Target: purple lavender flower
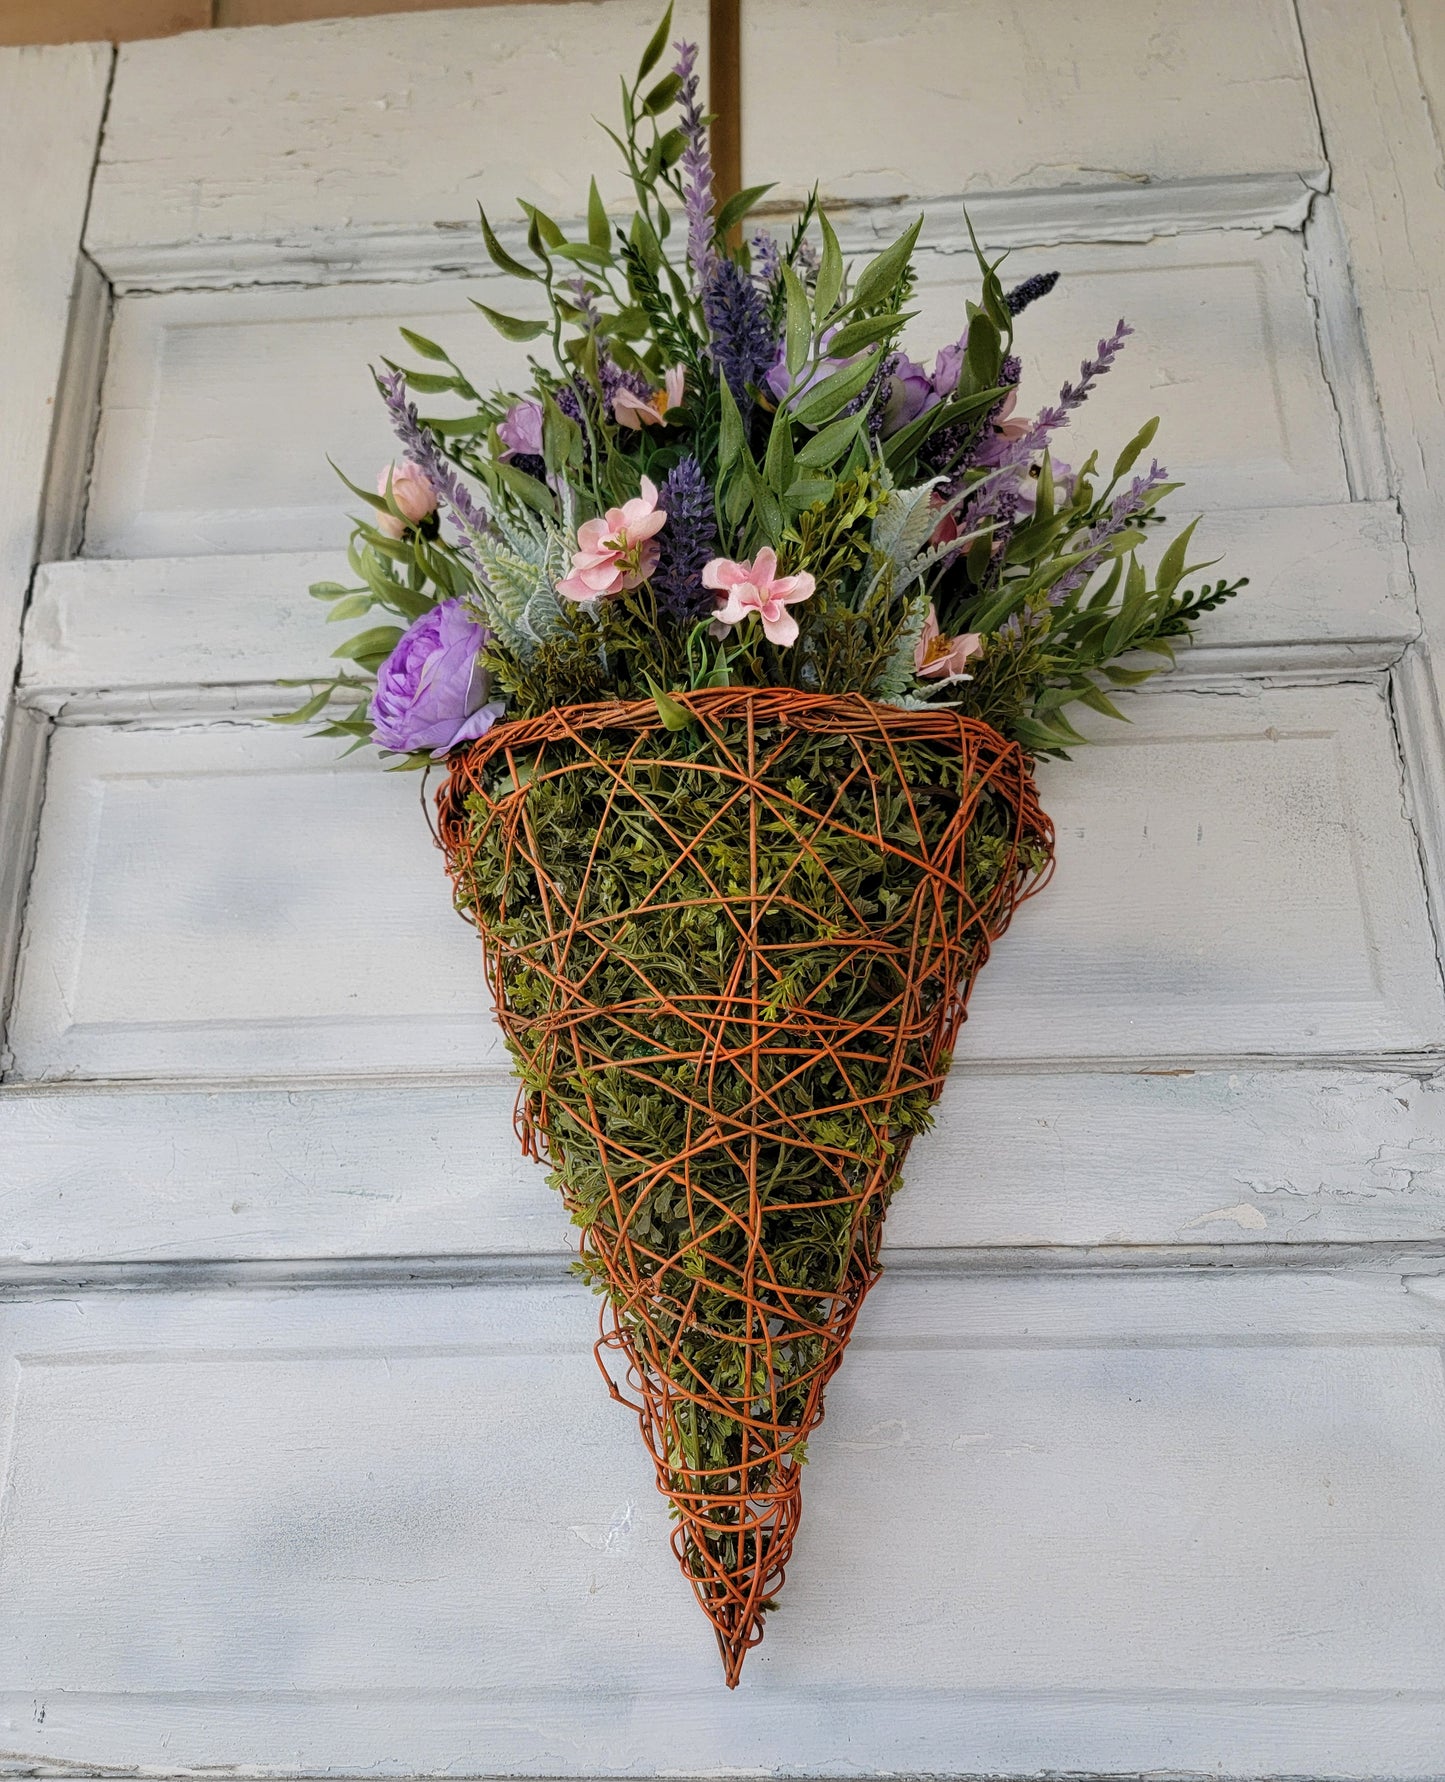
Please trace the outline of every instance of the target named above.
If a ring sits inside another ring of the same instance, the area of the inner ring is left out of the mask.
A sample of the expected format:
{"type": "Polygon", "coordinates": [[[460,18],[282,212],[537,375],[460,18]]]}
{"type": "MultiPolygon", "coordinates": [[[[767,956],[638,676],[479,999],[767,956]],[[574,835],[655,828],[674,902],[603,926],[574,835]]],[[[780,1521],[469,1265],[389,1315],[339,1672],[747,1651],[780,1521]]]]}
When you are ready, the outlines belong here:
{"type": "Polygon", "coordinates": [[[704,316],[710,335],[710,354],[716,367],[721,371],[745,419],[753,406],[747,387],[760,383],[774,360],[776,337],[769,321],[764,296],[731,258],[717,257],[703,293],[704,316]]]}
{"type": "Polygon", "coordinates": [[[770,288],[779,277],[781,265],[781,254],[778,244],[770,232],[764,229],[756,232],[751,239],[754,279],[765,288],[770,288]]]}
{"type": "Polygon", "coordinates": [[[702,567],[717,553],[717,540],[713,495],[696,459],[687,455],[667,475],[659,495],[659,504],[668,514],[668,524],[659,536],[660,560],[651,580],[662,611],[680,623],[689,623],[712,612],[716,596],[701,584],[702,567]]]}
{"type": "Polygon", "coordinates": [[[505,710],[501,702],[487,703],[488,683],[479,655],[491,634],[453,598],[438,604],[412,624],[380,667],[370,710],[374,740],[384,749],[398,752],[429,751],[438,759],[459,743],[482,736],[505,710]]]}
{"type": "Polygon", "coordinates": [[[1125,339],[1135,331],[1121,318],[1113,335],[1098,342],[1096,358],[1082,362],[1080,369],[1081,381],[1078,387],[1066,382],[1060,392],[1060,405],[1068,411],[1081,406],[1091,392],[1096,380],[1110,371],[1114,360],[1122,349],[1125,339]]]}
{"type": "Polygon", "coordinates": [[[679,162],[684,188],[684,204],[688,225],[688,261],[696,292],[706,292],[715,264],[713,204],[713,169],[703,113],[698,101],[698,78],[694,70],[698,45],[679,40],[674,46],[680,56],[674,71],[682,83],[679,101],[687,143],[679,162]]]}
{"type": "Polygon", "coordinates": [[[1141,510],[1146,496],[1166,479],[1166,473],[1156,461],[1152,461],[1148,474],[1134,478],[1129,487],[1114,498],[1109,509],[1087,533],[1084,545],[1090,554],[1055,583],[1049,591],[1049,604],[1056,607],[1070,594],[1082,587],[1106,559],[1105,546],[1124,530],[1129,520],[1141,510]]]}
{"type": "Polygon", "coordinates": [[[1060,275],[1057,270],[1033,275],[1016,286],[1005,295],[1005,303],[1011,315],[1016,316],[1032,303],[1050,293],[1057,283],[1060,275]]]}
{"type": "Polygon", "coordinates": [[[447,505],[463,533],[462,551],[475,562],[469,540],[488,532],[487,518],[442,450],[434,434],[420,422],[416,405],[407,400],[404,373],[396,371],[378,375],[376,380],[389,412],[394,430],[408,457],[421,471],[447,505]]]}

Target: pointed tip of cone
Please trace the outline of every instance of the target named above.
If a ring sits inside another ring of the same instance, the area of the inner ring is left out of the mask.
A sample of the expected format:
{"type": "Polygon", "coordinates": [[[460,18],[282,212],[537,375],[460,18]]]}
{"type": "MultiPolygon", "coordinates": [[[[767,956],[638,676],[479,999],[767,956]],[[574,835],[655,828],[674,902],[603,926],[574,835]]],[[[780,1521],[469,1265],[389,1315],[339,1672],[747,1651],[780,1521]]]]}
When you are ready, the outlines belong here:
{"type": "Polygon", "coordinates": [[[723,1663],[726,1686],[731,1690],[738,1688],[744,1661],[755,1640],[751,1635],[751,1628],[744,1632],[726,1631],[714,1621],[714,1632],[723,1663]]]}

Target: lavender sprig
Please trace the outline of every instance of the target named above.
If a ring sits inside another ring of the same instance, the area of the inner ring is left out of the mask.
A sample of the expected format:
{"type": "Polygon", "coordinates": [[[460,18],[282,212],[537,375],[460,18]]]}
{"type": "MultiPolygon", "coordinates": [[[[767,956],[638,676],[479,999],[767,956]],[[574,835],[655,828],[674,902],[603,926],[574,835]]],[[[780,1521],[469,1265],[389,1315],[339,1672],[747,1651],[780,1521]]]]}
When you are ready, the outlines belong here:
{"type": "Polygon", "coordinates": [[[472,541],[488,536],[489,524],[486,514],[477,504],[468,488],[444,454],[434,433],[420,421],[416,405],[407,399],[404,373],[399,371],[377,374],[376,380],[388,410],[394,431],[408,458],[418,466],[449,509],[464,535],[462,547],[465,555],[475,563],[472,541]]]}
{"type": "Polygon", "coordinates": [[[1032,275],[1006,293],[1004,301],[1011,316],[1016,316],[1032,303],[1050,293],[1057,283],[1060,276],[1058,270],[1032,275]]]}
{"type": "Polygon", "coordinates": [[[1056,606],[1084,585],[1106,559],[1106,546],[1123,530],[1130,519],[1140,512],[1146,496],[1167,478],[1165,470],[1154,460],[1145,476],[1135,477],[1128,488],[1114,498],[1109,509],[1089,530],[1084,541],[1091,554],[1055,582],[1049,592],[1049,605],[1056,606]]]}
{"type": "Polygon", "coordinates": [[[714,173],[702,108],[698,102],[699,81],[695,69],[698,45],[681,40],[674,45],[679,57],[674,71],[682,83],[679,101],[687,143],[679,162],[684,184],[684,204],[688,227],[687,256],[695,290],[699,295],[706,289],[717,258],[714,247],[713,192],[714,173]]]}
{"type": "Polygon", "coordinates": [[[1081,381],[1078,387],[1066,382],[1060,392],[1060,405],[1067,410],[1077,409],[1088,398],[1097,379],[1109,372],[1127,337],[1135,331],[1121,318],[1113,335],[1098,342],[1096,358],[1082,362],[1080,369],[1081,381]]]}
{"type": "Polygon", "coordinates": [[[759,383],[775,358],[776,340],[763,295],[731,258],[716,258],[703,295],[704,318],[710,335],[709,349],[713,362],[722,372],[746,422],[752,406],[747,387],[759,383]]]}
{"type": "Polygon", "coordinates": [[[752,236],[750,244],[753,256],[753,277],[765,289],[771,288],[779,276],[781,265],[781,251],[777,242],[770,232],[764,229],[758,231],[752,236]]]}
{"type": "Polygon", "coordinates": [[[701,573],[708,560],[717,554],[717,539],[713,494],[696,459],[689,454],[669,472],[659,494],[659,505],[668,515],[667,525],[659,536],[660,556],[652,581],[661,609],[682,624],[708,615],[717,597],[702,585],[701,573]]]}

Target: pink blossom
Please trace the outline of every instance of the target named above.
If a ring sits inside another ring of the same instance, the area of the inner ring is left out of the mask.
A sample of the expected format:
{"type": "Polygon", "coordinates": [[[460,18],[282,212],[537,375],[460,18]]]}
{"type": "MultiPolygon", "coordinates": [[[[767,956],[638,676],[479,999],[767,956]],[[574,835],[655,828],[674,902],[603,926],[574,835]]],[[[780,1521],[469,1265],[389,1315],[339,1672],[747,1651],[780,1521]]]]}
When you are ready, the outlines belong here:
{"type": "Polygon", "coordinates": [[[410,459],[405,459],[400,465],[390,464],[382,468],[377,480],[377,493],[385,497],[390,484],[392,500],[403,518],[399,518],[389,511],[375,510],[374,527],[386,536],[397,539],[403,536],[408,523],[414,524],[424,519],[436,510],[438,503],[437,493],[421,468],[410,459]]]}
{"type": "Polygon", "coordinates": [[[964,672],[964,665],[972,657],[981,653],[983,641],[978,633],[968,633],[949,638],[941,633],[934,607],[931,603],[915,651],[915,667],[919,676],[925,678],[972,679],[964,672]]]}
{"type": "Polygon", "coordinates": [[[625,386],[619,387],[614,394],[612,402],[614,416],[620,425],[633,429],[666,423],[667,413],[681,404],[685,387],[685,368],[679,364],[665,372],[664,387],[646,397],[640,397],[625,386]]]}
{"type": "Polygon", "coordinates": [[[613,596],[635,589],[653,574],[661,550],[654,536],[667,521],[667,513],[658,507],[658,490],[648,477],[641,477],[641,494],[618,508],[609,509],[603,518],[586,521],[578,529],[578,545],[567,577],[557,584],[557,593],[577,601],[613,596]]]}
{"type": "MultiPolygon", "coordinates": [[[[930,545],[936,547],[951,542],[959,536],[959,529],[957,524],[955,510],[942,515],[930,537],[930,545]]],[[[941,489],[934,489],[929,496],[930,505],[936,509],[945,506],[946,497],[941,489]]]]}
{"type": "Polygon", "coordinates": [[[787,647],[797,639],[799,629],[797,620],[786,608],[811,597],[815,587],[814,577],[808,571],[778,578],[776,552],[765,546],[750,563],[714,558],[705,565],[701,578],[704,586],[725,595],[715,612],[716,623],[729,626],[740,623],[751,614],[759,615],[766,638],[779,647],[787,647]]]}
{"type": "Polygon", "coordinates": [[[1017,386],[1012,386],[998,407],[993,417],[993,424],[998,434],[1007,440],[1014,441],[1024,437],[1034,424],[1029,417],[1014,415],[1018,393],[1017,386]]]}

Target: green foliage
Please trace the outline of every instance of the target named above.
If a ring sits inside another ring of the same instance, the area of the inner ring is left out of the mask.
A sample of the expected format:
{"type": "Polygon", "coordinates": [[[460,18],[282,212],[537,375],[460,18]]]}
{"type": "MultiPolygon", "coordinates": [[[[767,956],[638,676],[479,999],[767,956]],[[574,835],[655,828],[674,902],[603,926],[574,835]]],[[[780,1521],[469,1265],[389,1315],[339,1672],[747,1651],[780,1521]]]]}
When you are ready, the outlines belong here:
{"type": "MultiPolygon", "coordinates": [[[[995,259],[974,243],[978,277],[956,375],[906,424],[886,415],[901,333],[912,317],[913,262],[923,218],[855,267],[812,191],[779,248],[766,289],[753,294],[748,250],[729,247],[729,236],[771,188],[759,185],[731,197],[712,215],[712,251],[742,269],[735,302],[756,305],[789,377],[781,400],[767,385],[767,338],[731,387],[703,294],[683,253],[686,132],[702,126],[675,72],[659,71],[672,28],[669,10],[621,90],[621,125],[610,134],[633,190],[631,216],[611,217],[591,180],[575,237],[531,202],[502,236],[482,211],[482,241],[495,268],[528,287],[531,314],[476,305],[508,341],[539,344],[527,389],[481,394],[442,344],[404,328],[406,389],[463,408],[425,421],[438,455],[484,490],[486,521],[452,514],[457,543],[435,517],[410,525],[393,497],[347,482],[366,510],[352,533],[354,585],[329,594],[332,618],[364,626],[336,651],[345,667],[319,705],[317,682],[301,712],[328,717],[382,661],[398,632],[442,598],[464,599],[494,631],[487,662],[515,717],[586,698],[665,696],[680,689],[733,682],[857,692],[908,706],[946,701],[978,714],[1039,754],[1061,754],[1081,739],[1068,708],[1123,715],[1111,696],[1168,664],[1172,646],[1244,582],[1220,581],[1187,595],[1189,529],[1153,559],[1145,547],[1173,484],[1139,470],[1159,423],[1150,419],[1119,454],[1105,483],[1093,457],[1070,479],[1039,449],[1024,463],[999,457],[1000,405],[1011,391],[1014,322],[995,259]],[[712,497],[716,555],[742,563],[771,546],[782,574],[809,573],[817,593],[791,611],[800,626],[796,645],[776,648],[753,619],[718,639],[697,616],[707,596],[664,598],[650,583],[577,612],[554,594],[575,547],[578,525],[636,497],[646,477],[659,486],[685,456],[695,459],[712,497]],[[912,656],[931,610],[945,638],[978,637],[965,680],[919,678],[912,656]],[[681,367],[684,396],[652,425],[624,426],[612,404],[620,380],[654,390],[681,367]],[[543,409],[540,452],[506,452],[499,429],[522,399],[543,409]]],[[[325,732],[365,735],[364,702],[325,732]]]]}

